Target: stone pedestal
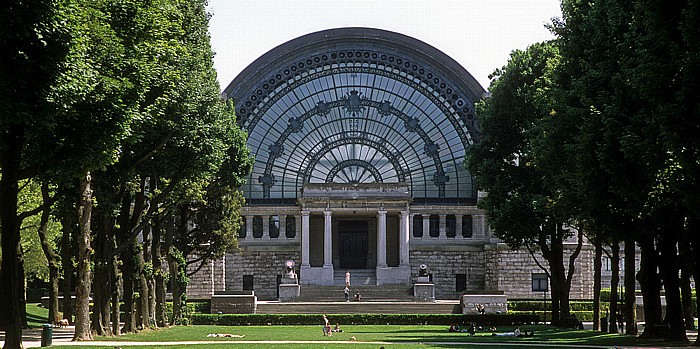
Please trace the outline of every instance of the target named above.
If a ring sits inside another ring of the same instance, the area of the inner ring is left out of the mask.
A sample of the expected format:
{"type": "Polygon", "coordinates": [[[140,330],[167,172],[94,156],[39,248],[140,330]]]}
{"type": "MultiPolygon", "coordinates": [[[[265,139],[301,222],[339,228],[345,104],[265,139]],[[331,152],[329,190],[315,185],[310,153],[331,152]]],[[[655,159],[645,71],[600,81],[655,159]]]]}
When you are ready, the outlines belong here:
{"type": "Polygon", "coordinates": [[[279,302],[291,301],[300,296],[300,286],[297,284],[279,284],[279,302]]]}
{"type": "Polygon", "coordinates": [[[224,294],[214,294],[211,299],[211,312],[215,314],[220,312],[226,314],[253,314],[256,312],[257,302],[257,297],[255,296],[254,291],[242,291],[240,292],[232,292],[224,294]]]}
{"type": "Polygon", "coordinates": [[[300,288],[296,274],[290,269],[281,280],[279,287],[279,295],[278,300],[281,302],[294,300],[296,298],[300,295],[300,288]]]}
{"type": "Polygon", "coordinates": [[[424,301],[435,302],[435,287],[433,283],[421,283],[419,277],[419,282],[414,285],[414,296],[417,301],[424,301]]]}

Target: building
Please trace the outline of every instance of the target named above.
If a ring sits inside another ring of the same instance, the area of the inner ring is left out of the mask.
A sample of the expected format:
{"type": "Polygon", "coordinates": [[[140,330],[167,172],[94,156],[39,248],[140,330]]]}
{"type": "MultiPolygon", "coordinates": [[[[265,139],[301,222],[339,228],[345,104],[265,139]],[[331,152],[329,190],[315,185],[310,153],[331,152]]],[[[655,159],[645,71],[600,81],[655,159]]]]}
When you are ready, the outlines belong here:
{"type": "MultiPolygon", "coordinates": [[[[428,44],[398,33],[366,28],[339,28],[308,34],[274,48],[247,67],[224,91],[224,97],[234,99],[240,126],[249,133],[248,143],[256,162],[243,190],[247,203],[242,212],[246,223],[239,236],[239,250],[226,255],[225,261],[213,263],[204,293],[223,290],[254,290],[260,299],[275,299],[285,260],[294,260],[297,265],[301,285],[342,285],[346,269],[366,276],[365,280],[378,285],[414,283],[421,263],[429,267],[437,298],[454,299],[463,292],[507,291],[517,298],[542,298],[542,293],[532,293],[532,283],[542,272],[527,252],[513,251],[491,235],[484,212],[476,207],[479,195],[465,166],[465,156],[470,146],[480,138],[480,127],[473,108],[486,92],[470,74],[454,60],[428,44]]],[[[591,272],[581,274],[572,298],[590,298],[592,294],[592,259],[587,248],[579,259],[580,267],[591,272]]]]}

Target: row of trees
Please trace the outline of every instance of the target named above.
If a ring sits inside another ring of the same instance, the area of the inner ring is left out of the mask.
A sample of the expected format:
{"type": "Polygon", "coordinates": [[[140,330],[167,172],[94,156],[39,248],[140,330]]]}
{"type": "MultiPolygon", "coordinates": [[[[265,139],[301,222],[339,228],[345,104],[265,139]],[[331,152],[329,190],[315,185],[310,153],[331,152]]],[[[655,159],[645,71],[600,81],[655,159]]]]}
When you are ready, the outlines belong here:
{"type": "MultiPolygon", "coordinates": [[[[645,337],[686,340],[685,329],[694,325],[691,309],[690,279],[699,280],[697,257],[700,252],[700,187],[697,177],[700,171],[700,52],[700,3],[691,0],[669,3],[656,0],[592,1],[564,0],[562,4],[563,19],[555,21],[551,27],[556,40],[533,45],[524,51],[514,51],[507,65],[492,75],[491,96],[479,106],[484,138],[470,152],[469,166],[479,185],[488,195],[481,204],[488,211],[491,225],[503,240],[516,248],[539,249],[548,264],[555,324],[569,316],[568,297],[575,260],[584,234],[596,246],[596,305],[600,295],[600,257],[604,250],[611,251],[613,270],[611,305],[614,309],[618,302],[617,285],[620,275],[617,269],[620,247],[624,243],[625,267],[625,313],[627,334],[636,334],[635,307],[635,278],[640,284],[644,301],[645,337]],[[561,243],[578,233],[579,247],[565,257],[561,243]],[[640,272],[635,276],[635,248],[641,249],[640,272]],[[663,290],[667,301],[666,316],[662,318],[660,298],[663,290]]],[[[614,331],[615,316],[612,312],[610,322],[614,331]]]]}
{"type": "Polygon", "coordinates": [[[120,320],[125,322],[124,331],[165,323],[165,283],[172,278],[176,319],[179,312],[179,302],[187,282],[187,272],[212,260],[234,245],[240,219],[237,211],[244,201],[238,189],[251,166],[243,132],[237,128],[233,105],[221,100],[212,60],[205,1],[137,0],[8,0],[0,5],[0,142],[0,214],[2,253],[0,276],[0,324],[5,330],[5,348],[22,348],[21,331],[27,320],[24,314],[25,277],[20,236],[28,232],[40,235],[42,249],[49,263],[50,289],[50,322],[58,315],[58,291],[62,286],[64,295],[76,294],[76,314],[66,302],[64,318],[75,316],[75,340],[89,340],[93,331],[101,335],[118,334],[120,320]],[[61,226],[60,238],[52,240],[51,227],[61,226]],[[29,228],[27,218],[35,216],[36,228],[29,228]],[[124,319],[120,319],[119,300],[123,300],[124,319]],[[94,304],[91,320],[89,306],[91,290],[94,304]],[[29,203],[19,198],[33,198],[29,203]]]}

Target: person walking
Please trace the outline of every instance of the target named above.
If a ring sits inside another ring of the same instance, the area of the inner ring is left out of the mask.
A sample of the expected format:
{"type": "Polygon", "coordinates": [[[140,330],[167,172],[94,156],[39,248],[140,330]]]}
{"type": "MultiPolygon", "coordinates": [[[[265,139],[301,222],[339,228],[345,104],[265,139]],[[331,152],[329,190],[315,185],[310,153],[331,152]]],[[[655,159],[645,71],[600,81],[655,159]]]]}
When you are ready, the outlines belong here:
{"type": "Polygon", "coordinates": [[[350,290],[348,286],[346,285],[344,289],[344,297],[346,302],[349,302],[350,296],[350,290]]]}

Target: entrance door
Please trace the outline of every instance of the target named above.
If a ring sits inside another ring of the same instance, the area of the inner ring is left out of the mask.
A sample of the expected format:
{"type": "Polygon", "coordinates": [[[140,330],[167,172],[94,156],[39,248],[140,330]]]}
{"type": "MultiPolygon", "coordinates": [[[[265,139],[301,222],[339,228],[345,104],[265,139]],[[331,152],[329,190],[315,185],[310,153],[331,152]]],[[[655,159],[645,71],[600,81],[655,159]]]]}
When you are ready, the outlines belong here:
{"type": "Polygon", "coordinates": [[[339,236],[339,256],[341,269],[365,269],[367,265],[368,233],[366,221],[345,221],[340,223],[339,236]]]}

